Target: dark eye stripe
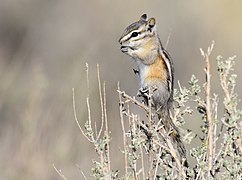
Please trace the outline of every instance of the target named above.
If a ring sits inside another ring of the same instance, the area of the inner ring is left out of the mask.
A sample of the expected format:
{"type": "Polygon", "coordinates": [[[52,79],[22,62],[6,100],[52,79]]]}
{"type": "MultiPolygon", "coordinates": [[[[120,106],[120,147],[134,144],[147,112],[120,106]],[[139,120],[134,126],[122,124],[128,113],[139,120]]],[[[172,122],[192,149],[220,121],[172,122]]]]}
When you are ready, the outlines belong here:
{"type": "MultiPolygon", "coordinates": [[[[130,37],[125,40],[125,41],[129,41],[130,39],[134,37],[137,37],[139,34],[141,34],[145,32],[145,30],[142,30],[142,31],[138,32],[137,31],[132,32],[132,34],[129,36],[130,37]],[[135,34],[134,34],[135,33],[135,34]],[[137,34],[136,33],[137,33],[137,34]],[[135,36],[134,35],[135,35],[135,36]]],[[[136,39],[135,41],[139,40],[145,37],[145,36],[141,37],[142,38],[136,39]]]]}
{"type": "Polygon", "coordinates": [[[137,31],[133,32],[130,36],[126,41],[128,41],[132,38],[136,37],[140,34],[142,33],[140,32],[135,32],[137,31]]]}

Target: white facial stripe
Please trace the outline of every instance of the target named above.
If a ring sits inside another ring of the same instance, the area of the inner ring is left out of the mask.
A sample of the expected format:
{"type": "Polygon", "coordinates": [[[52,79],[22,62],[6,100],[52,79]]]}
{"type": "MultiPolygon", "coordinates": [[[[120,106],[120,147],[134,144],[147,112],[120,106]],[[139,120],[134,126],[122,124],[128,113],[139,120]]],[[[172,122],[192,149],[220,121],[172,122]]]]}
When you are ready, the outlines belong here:
{"type": "Polygon", "coordinates": [[[129,39],[130,35],[128,34],[122,38],[121,41],[122,42],[124,42],[129,39]]]}

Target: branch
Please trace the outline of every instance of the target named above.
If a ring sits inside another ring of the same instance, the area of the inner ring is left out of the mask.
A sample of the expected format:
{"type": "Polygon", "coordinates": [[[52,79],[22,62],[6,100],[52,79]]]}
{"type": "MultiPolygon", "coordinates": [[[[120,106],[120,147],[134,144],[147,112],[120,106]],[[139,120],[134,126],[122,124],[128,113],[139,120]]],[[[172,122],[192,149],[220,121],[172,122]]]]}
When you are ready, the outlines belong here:
{"type": "Polygon", "coordinates": [[[59,170],[55,167],[54,162],[52,165],[54,169],[62,179],[67,180],[67,178],[62,174],[61,170],[59,170]]]}
{"type": "Polygon", "coordinates": [[[210,102],[211,96],[211,74],[210,70],[211,68],[209,56],[210,56],[214,46],[214,40],[209,48],[208,46],[208,49],[206,53],[201,49],[200,48],[201,53],[204,58],[206,63],[205,67],[206,79],[205,87],[206,105],[206,109],[208,125],[208,153],[207,157],[208,161],[208,176],[210,176],[210,171],[212,170],[214,155],[214,144],[213,146],[214,138],[214,123],[212,117],[211,100],[210,102]]]}
{"type": "Polygon", "coordinates": [[[104,121],[104,108],[102,96],[101,83],[100,79],[99,64],[97,64],[97,71],[98,81],[99,93],[100,99],[101,117],[101,127],[97,136],[96,139],[97,140],[99,139],[102,132],[104,121]]]}
{"type": "Polygon", "coordinates": [[[79,129],[83,135],[89,142],[93,143],[93,140],[88,137],[85,133],[81,127],[81,126],[77,118],[76,109],[75,97],[75,93],[74,88],[72,88],[73,98],[73,108],[74,118],[77,124],[79,129]]]}
{"type": "Polygon", "coordinates": [[[139,106],[139,107],[143,109],[148,113],[149,113],[149,108],[135,99],[136,98],[133,98],[128,95],[123,91],[119,91],[121,90],[119,88],[117,91],[120,95],[129,100],[134,104],[139,106]]]}
{"type": "Polygon", "coordinates": [[[119,94],[119,103],[120,117],[122,130],[123,136],[123,144],[124,148],[125,164],[125,179],[127,179],[128,171],[128,163],[127,152],[126,137],[125,129],[124,124],[123,112],[122,105],[122,95],[126,93],[120,91],[120,87],[118,82],[118,90],[117,90],[119,94]]]}

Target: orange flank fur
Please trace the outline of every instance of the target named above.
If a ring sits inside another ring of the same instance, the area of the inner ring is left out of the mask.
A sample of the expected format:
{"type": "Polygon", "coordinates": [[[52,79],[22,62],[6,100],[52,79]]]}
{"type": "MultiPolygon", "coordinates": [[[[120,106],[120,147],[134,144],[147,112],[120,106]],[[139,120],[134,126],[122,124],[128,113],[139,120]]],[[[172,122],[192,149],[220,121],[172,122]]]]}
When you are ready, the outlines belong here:
{"type": "Polygon", "coordinates": [[[162,57],[160,55],[155,61],[154,63],[149,66],[149,68],[146,78],[145,77],[145,82],[164,81],[162,82],[167,83],[166,81],[167,77],[167,72],[165,63],[162,57]]]}

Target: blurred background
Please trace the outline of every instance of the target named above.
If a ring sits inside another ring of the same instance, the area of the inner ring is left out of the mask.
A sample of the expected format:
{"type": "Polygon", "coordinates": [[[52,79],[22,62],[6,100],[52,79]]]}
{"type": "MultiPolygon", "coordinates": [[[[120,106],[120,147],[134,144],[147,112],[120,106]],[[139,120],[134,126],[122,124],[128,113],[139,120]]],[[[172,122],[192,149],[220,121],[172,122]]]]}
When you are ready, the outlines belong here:
{"type": "MultiPolygon", "coordinates": [[[[173,59],[175,66],[176,88],[178,79],[185,86],[193,73],[203,82],[204,78],[203,70],[204,64],[199,48],[205,49],[215,39],[215,47],[212,55],[213,77],[213,91],[221,94],[216,71],[216,55],[222,55],[225,59],[230,56],[237,55],[235,71],[238,75],[237,91],[240,97],[242,96],[242,73],[240,69],[242,65],[242,35],[242,1],[211,0],[195,1],[155,0],[151,1],[129,0],[116,1],[110,0],[95,1],[73,0],[0,0],[0,180],[27,179],[60,179],[52,167],[53,162],[63,173],[69,179],[82,179],[82,175],[76,165],[80,166],[87,176],[91,173],[92,160],[96,157],[92,146],[81,134],[74,120],[72,105],[72,87],[76,90],[77,113],[79,121],[83,125],[87,118],[86,98],[87,94],[85,63],[89,63],[91,113],[93,121],[100,125],[100,109],[96,68],[96,63],[100,64],[101,79],[106,81],[108,118],[112,137],[111,154],[112,170],[123,169],[123,157],[118,148],[122,148],[122,144],[118,105],[117,83],[120,82],[121,88],[131,95],[135,95],[138,88],[138,81],[132,70],[135,66],[134,62],[127,56],[121,53],[118,40],[125,28],[131,23],[137,20],[144,13],[156,17],[161,40],[164,45],[170,32],[171,34],[168,49],[173,59]]],[[[200,119],[187,119],[187,126],[194,130],[200,119]]]]}

